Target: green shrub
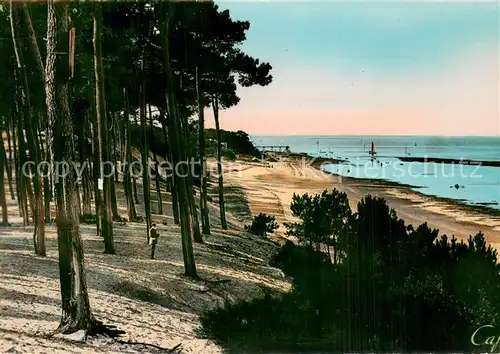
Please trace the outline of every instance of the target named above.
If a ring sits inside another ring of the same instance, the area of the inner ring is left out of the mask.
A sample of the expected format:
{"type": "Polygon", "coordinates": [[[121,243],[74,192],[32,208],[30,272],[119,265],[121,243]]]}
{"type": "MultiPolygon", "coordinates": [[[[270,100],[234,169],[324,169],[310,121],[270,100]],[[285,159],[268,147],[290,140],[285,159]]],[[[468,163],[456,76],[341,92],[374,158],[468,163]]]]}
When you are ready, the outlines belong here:
{"type": "Polygon", "coordinates": [[[246,225],[245,230],[255,235],[264,237],[267,236],[267,233],[273,233],[278,229],[278,225],[276,221],[274,216],[270,216],[263,213],[258,214],[260,215],[255,216],[253,220],[251,225],[246,225]]]}
{"type": "Polygon", "coordinates": [[[221,152],[221,156],[231,160],[236,160],[236,155],[233,150],[229,149],[222,149],[221,152]]]}

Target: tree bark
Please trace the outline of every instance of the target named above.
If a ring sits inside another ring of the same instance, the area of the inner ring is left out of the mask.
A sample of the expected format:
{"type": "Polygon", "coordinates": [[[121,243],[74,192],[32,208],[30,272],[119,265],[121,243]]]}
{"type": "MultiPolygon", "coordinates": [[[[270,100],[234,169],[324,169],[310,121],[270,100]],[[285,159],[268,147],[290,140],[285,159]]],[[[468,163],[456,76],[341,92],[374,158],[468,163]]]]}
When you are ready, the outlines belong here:
{"type": "MultiPolygon", "coordinates": [[[[143,78],[143,83],[141,84],[140,101],[140,112],[142,135],[142,151],[141,151],[143,171],[143,194],[145,209],[145,214],[147,231],[146,233],[147,237],[147,241],[149,244],[150,236],[151,220],[150,197],[150,189],[148,157],[148,149],[147,134],[146,111],[145,81],[143,78]]],[[[144,79],[144,72],[143,77],[144,79]]],[[[144,64],[144,58],[143,61],[144,64]]]]}
{"type": "Polygon", "coordinates": [[[82,123],[80,127],[80,159],[83,169],[82,179],[83,201],[82,206],[83,214],[90,215],[92,212],[90,197],[89,180],[89,171],[88,167],[89,163],[87,153],[87,135],[88,111],[83,112],[83,119],[82,123]]]}
{"type": "Polygon", "coordinates": [[[202,230],[203,234],[210,235],[210,226],[208,209],[207,194],[207,170],[205,153],[204,114],[203,105],[201,101],[201,94],[199,86],[199,71],[197,66],[196,69],[196,88],[198,105],[199,123],[199,157],[201,168],[201,173],[200,196],[199,203],[200,201],[200,211],[202,223],[202,230]]]}
{"type": "Polygon", "coordinates": [[[221,224],[222,229],[227,229],[227,223],[225,213],[224,192],[223,175],[223,171],[221,151],[222,150],[221,145],[222,144],[221,139],[219,118],[219,114],[218,97],[212,97],[212,105],[213,109],[216,128],[217,142],[217,157],[218,161],[217,165],[218,169],[218,184],[219,204],[221,224]]]}
{"type": "Polygon", "coordinates": [[[0,225],[4,226],[8,226],[8,213],[6,200],[6,196],[4,184],[4,171],[7,167],[6,165],[7,161],[5,149],[4,144],[3,137],[0,129],[0,204],[2,211],[2,221],[0,225]]]}
{"type": "Polygon", "coordinates": [[[32,53],[34,54],[35,60],[39,74],[40,74],[43,82],[45,81],[45,71],[39,47],[36,36],[31,19],[28,7],[26,3],[21,6],[23,6],[23,12],[30,41],[32,49],[32,53]]]}
{"type": "MultiPolygon", "coordinates": [[[[167,177],[166,190],[171,193],[172,203],[172,211],[175,225],[180,225],[179,207],[178,198],[175,186],[175,180],[174,175],[176,171],[172,170],[167,177]]],[[[167,123],[167,119],[165,113],[160,113],[160,117],[163,131],[165,138],[168,144],[169,150],[168,154],[166,158],[171,164],[173,169],[172,141],[171,143],[170,139],[170,135],[168,134],[167,123]]]]}
{"type": "Polygon", "coordinates": [[[33,112],[30,100],[30,92],[28,82],[28,76],[24,61],[23,51],[18,49],[18,42],[14,29],[19,27],[19,15],[14,13],[11,6],[11,28],[13,45],[17,54],[16,56],[19,84],[21,88],[21,100],[23,108],[24,124],[26,129],[28,145],[31,161],[34,165],[32,171],[34,172],[33,185],[34,192],[33,207],[33,213],[34,231],[33,236],[35,252],[37,255],[46,256],[45,237],[44,207],[43,188],[43,182],[39,167],[40,160],[40,152],[39,148],[38,135],[35,130],[37,126],[33,118],[33,112]]]}
{"type": "MultiPolygon", "coordinates": [[[[162,215],[163,213],[163,205],[160,186],[159,165],[156,154],[155,149],[152,148],[153,152],[153,157],[155,165],[156,175],[155,182],[157,198],[157,204],[158,214],[162,215]]],[[[152,115],[151,104],[149,104],[149,109],[150,131],[150,145],[152,145],[153,138],[154,134],[153,118],[152,115]]]]}
{"type": "Polygon", "coordinates": [[[99,166],[101,178],[103,178],[104,196],[104,202],[102,205],[102,234],[104,239],[105,253],[110,254],[116,254],[115,249],[113,233],[113,221],[111,209],[111,186],[112,172],[109,163],[109,153],[107,121],[107,113],[104,100],[104,82],[102,60],[102,45],[101,40],[102,36],[101,19],[102,21],[101,4],[95,2],[93,21],[94,29],[93,34],[94,56],[95,89],[96,117],[98,133],[99,156],[102,156],[103,167],[99,166]]]}
{"type": "Polygon", "coordinates": [[[68,54],[69,50],[68,15],[68,3],[62,3],[54,4],[54,0],[49,0],[48,7],[47,53],[46,68],[46,93],[47,111],[49,119],[54,122],[53,147],[55,161],[67,162],[70,167],[68,175],[60,179],[56,174],[54,178],[57,206],[57,213],[56,217],[58,240],[60,280],[62,303],[62,316],[58,331],[65,333],[71,333],[80,330],[88,331],[94,326],[96,322],[91,311],[87,288],[84,264],[83,249],[79,231],[79,221],[76,202],[76,171],[72,168],[73,146],[73,124],[69,108],[68,89],[68,54]]]}
{"type": "MultiPolygon", "coordinates": [[[[93,144],[94,164],[92,170],[93,182],[95,199],[96,221],[96,236],[102,235],[102,194],[99,188],[100,171],[101,161],[101,153],[98,142],[99,140],[99,131],[97,127],[97,118],[95,102],[95,96],[91,96],[90,103],[90,108],[92,119],[93,140],[93,144]]],[[[92,87],[90,84],[88,88],[92,87]]]]}
{"type": "Polygon", "coordinates": [[[124,108],[124,121],[126,133],[126,160],[127,162],[124,173],[124,185],[127,203],[129,221],[133,221],[137,220],[137,214],[135,206],[132,188],[131,177],[131,171],[130,167],[132,162],[131,141],[130,127],[129,122],[129,107],[128,92],[126,88],[123,89],[125,107],[124,108]]]}
{"type": "Polygon", "coordinates": [[[7,119],[10,119],[10,114],[6,120],[5,125],[6,135],[8,146],[8,154],[9,152],[8,160],[6,156],[6,169],[9,186],[9,190],[11,197],[12,200],[15,200],[15,195],[14,193],[12,180],[13,180],[12,176],[13,160],[13,154],[11,140],[10,127],[10,123],[7,119]]]}
{"type": "MultiPolygon", "coordinates": [[[[163,43],[165,70],[166,76],[168,117],[169,127],[168,132],[171,145],[174,167],[179,162],[185,161],[185,153],[182,148],[184,136],[181,126],[181,122],[177,108],[177,103],[175,99],[174,82],[172,75],[170,64],[169,47],[170,16],[172,16],[173,8],[171,4],[163,3],[157,8],[160,12],[161,20],[160,30],[163,43]]],[[[186,275],[194,278],[198,278],[196,267],[189,223],[190,222],[189,209],[186,190],[187,189],[185,164],[181,164],[180,173],[174,173],[175,177],[175,187],[177,190],[179,201],[181,232],[183,256],[185,271],[186,275]]]]}
{"type": "Polygon", "coordinates": [[[117,154],[117,140],[120,134],[120,133],[117,129],[117,121],[116,117],[114,113],[110,112],[107,117],[113,117],[111,118],[112,122],[112,126],[109,130],[111,133],[111,138],[113,142],[113,154],[112,154],[114,166],[115,166],[114,173],[114,180],[115,184],[119,182],[118,174],[117,161],[118,161],[117,154]]]}
{"type": "MultiPolygon", "coordinates": [[[[186,190],[189,206],[191,226],[193,234],[193,238],[195,242],[199,243],[203,243],[203,239],[201,235],[197,209],[193,193],[194,183],[192,171],[192,166],[188,166],[187,171],[186,190]]],[[[188,123],[186,115],[182,115],[181,120],[181,128],[183,132],[184,137],[181,148],[185,151],[185,161],[192,161],[191,154],[191,150],[190,136],[188,130],[188,123]]]]}
{"type": "MultiPolygon", "coordinates": [[[[134,199],[136,204],[140,203],[139,202],[138,194],[138,190],[136,178],[135,173],[135,167],[132,171],[132,184],[134,199]]],[[[136,114],[134,114],[134,121],[136,126],[138,130],[140,129],[140,125],[136,114]]]]}
{"type": "MultiPolygon", "coordinates": [[[[12,126],[12,130],[13,150],[14,154],[13,158],[16,184],[16,192],[18,201],[19,209],[19,214],[23,221],[23,225],[26,226],[27,224],[27,213],[24,213],[25,208],[23,191],[23,187],[20,169],[19,165],[20,159],[18,150],[17,146],[16,131],[16,125],[11,114],[10,118],[10,122],[12,126]]],[[[18,113],[16,100],[14,100],[15,108],[16,108],[15,112],[18,113]]]]}
{"type": "MultiPolygon", "coordinates": [[[[29,225],[29,222],[30,210],[32,215],[34,215],[34,198],[33,191],[31,187],[31,171],[29,164],[25,165],[28,161],[26,151],[26,144],[23,125],[24,121],[23,117],[26,113],[23,101],[20,102],[20,97],[22,97],[22,91],[20,92],[17,83],[14,87],[15,94],[14,101],[15,102],[16,116],[21,118],[17,119],[16,123],[18,146],[18,161],[17,166],[18,170],[16,174],[19,177],[18,184],[21,188],[22,197],[23,219],[24,226],[29,225]]],[[[18,83],[18,74],[16,69],[14,72],[14,82],[18,83]]]]}

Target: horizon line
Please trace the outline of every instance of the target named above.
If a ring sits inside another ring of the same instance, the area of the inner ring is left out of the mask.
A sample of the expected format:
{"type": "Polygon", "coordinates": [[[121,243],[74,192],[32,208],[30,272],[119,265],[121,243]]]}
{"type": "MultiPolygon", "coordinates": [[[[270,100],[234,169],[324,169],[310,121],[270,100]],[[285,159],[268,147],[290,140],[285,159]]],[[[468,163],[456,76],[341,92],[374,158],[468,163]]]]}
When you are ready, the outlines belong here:
{"type": "Polygon", "coordinates": [[[500,134],[492,135],[443,135],[421,134],[361,134],[363,133],[355,134],[346,134],[342,133],[334,134],[274,134],[252,133],[247,133],[248,135],[253,136],[281,137],[288,137],[311,136],[320,137],[343,136],[380,136],[387,137],[391,136],[408,137],[450,137],[465,138],[469,137],[486,138],[500,138],[500,134]]]}

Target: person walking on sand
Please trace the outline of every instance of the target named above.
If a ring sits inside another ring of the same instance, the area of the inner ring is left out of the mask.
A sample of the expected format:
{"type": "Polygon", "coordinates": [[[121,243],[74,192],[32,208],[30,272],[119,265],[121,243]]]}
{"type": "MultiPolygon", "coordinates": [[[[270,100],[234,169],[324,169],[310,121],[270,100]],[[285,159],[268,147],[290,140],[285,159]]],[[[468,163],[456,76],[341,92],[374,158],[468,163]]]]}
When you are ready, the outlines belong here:
{"type": "Polygon", "coordinates": [[[159,234],[156,229],[156,225],[154,222],[150,230],[150,236],[151,254],[151,259],[155,259],[154,256],[156,246],[158,242],[159,234]]]}

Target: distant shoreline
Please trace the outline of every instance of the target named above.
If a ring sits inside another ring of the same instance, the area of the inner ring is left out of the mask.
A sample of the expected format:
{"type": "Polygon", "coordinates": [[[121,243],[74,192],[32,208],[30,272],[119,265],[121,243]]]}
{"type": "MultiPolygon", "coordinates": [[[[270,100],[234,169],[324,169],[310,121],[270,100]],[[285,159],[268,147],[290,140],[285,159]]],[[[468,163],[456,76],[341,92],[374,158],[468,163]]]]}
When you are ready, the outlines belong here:
{"type": "Polygon", "coordinates": [[[431,162],[440,163],[453,164],[470,165],[483,166],[496,167],[500,167],[500,161],[489,161],[462,159],[445,158],[429,157],[398,157],[399,160],[407,162],[418,162],[427,163],[431,162]]]}
{"type": "MultiPolygon", "coordinates": [[[[388,187],[400,189],[401,191],[414,193],[420,196],[430,198],[434,200],[448,203],[455,207],[459,207],[466,211],[482,213],[491,216],[500,216],[500,210],[486,205],[482,205],[478,204],[472,205],[459,200],[423,193],[417,189],[425,188],[425,187],[406,184],[398,182],[381,179],[364,178],[345,176],[332,172],[321,169],[322,165],[329,160],[339,161],[338,160],[326,158],[319,162],[320,158],[316,158],[316,161],[311,165],[322,172],[333,176],[337,176],[343,179],[360,182],[364,182],[377,185],[383,187],[388,187]]],[[[315,158],[307,154],[304,154],[311,158],[315,158]]],[[[339,162],[332,162],[333,165],[339,162]]],[[[295,154],[297,155],[304,156],[301,154],[295,154]]]]}

